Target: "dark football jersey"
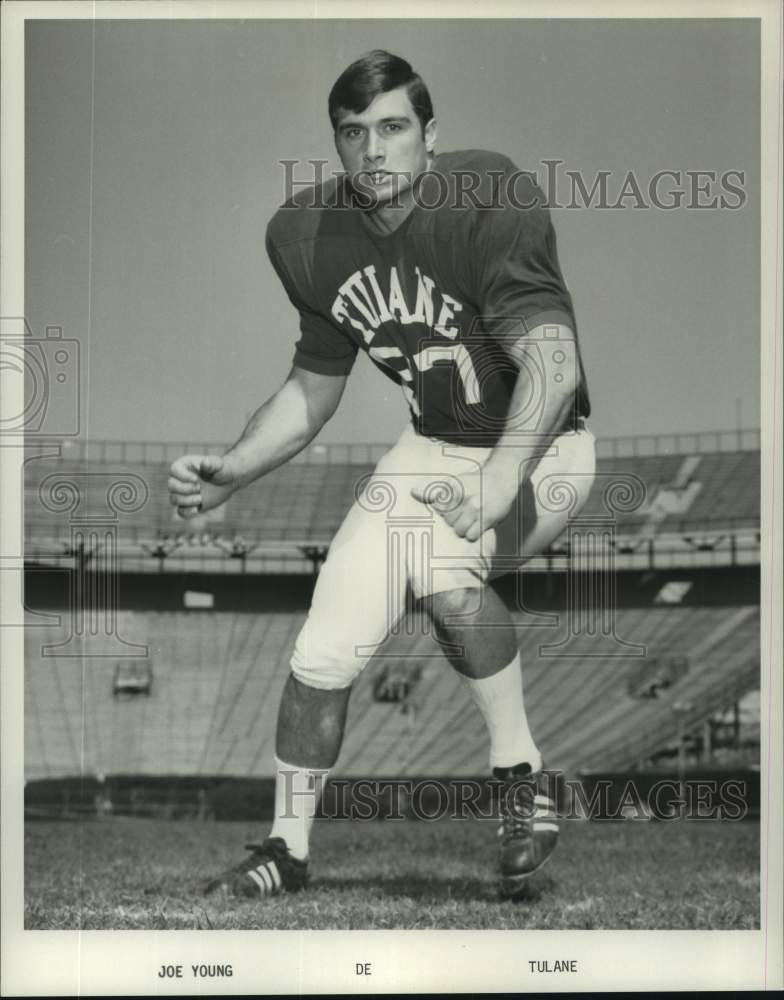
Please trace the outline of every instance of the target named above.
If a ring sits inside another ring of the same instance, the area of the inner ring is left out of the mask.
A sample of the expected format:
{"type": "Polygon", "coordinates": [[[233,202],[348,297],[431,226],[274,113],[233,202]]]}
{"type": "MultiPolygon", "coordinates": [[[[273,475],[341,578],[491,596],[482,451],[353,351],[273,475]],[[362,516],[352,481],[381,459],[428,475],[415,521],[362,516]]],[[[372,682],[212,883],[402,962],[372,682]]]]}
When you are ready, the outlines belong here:
{"type": "MultiPolygon", "coordinates": [[[[518,368],[508,355],[509,339],[518,339],[536,326],[551,324],[554,337],[563,325],[571,331],[558,355],[580,374],[570,419],[591,412],[571,301],[558,264],[555,234],[541,190],[504,155],[475,150],[439,154],[419,181],[413,210],[393,234],[373,233],[345,177],[333,178],[317,188],[303,189],[278,210],[267,228],[267,249],[273,265],[301,319],[293,364],[320,374],[348,374],[360,349],[405,392],[417,432],[458,444],[492,447],[504,429],[518,368]]],[[[534,392],[516,423],[534,429],[547,390],[534,351],[529,367],[534,392]]]]}

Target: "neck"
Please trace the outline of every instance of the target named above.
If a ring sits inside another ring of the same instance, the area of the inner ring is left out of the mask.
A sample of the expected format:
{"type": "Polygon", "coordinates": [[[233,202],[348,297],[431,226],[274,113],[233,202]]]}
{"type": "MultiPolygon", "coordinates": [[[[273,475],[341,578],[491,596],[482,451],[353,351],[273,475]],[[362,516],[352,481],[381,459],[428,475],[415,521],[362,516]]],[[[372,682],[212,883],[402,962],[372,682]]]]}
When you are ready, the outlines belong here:
{"type": "Polygon", "coordinates": [[[406,191],[404,195],[398,198],[391,203],[381,205],[366,211],[365,216],[372,229],[383,235],[390,234],[400,227],[414,209],[414,201],[410,191],[406,191]]]}

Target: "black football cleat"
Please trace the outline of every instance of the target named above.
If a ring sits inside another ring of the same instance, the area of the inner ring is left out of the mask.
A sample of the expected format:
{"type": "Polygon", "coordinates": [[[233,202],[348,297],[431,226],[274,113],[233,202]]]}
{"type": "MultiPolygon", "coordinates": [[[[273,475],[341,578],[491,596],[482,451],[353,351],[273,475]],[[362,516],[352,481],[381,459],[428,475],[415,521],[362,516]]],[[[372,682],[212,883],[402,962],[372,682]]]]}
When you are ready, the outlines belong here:
{"type": "Polygon", "coordinates": [[[525,890],[527,879],[544,865],[554,850],[558,837],[555,804],[549,793],[547,775],[543,770],[533,773],[529,765],[523,764],[510,768],[494,768],[492,775],[501,782],[500,795],[501,822],[498,833],[500,840],[500,895],[504,898],[513,898],[525,890]]]}
{"type": "Polygon", "coordinates": [[[307,860],[294,859],[282,837],[267,838],[262,844],[248,844],[245,849],[252,852],[250,857],[207,882],[202,889],[205,896],[219,891],[236,897],[257,898],[275,895],[285,892],[294,892],[304,888],[307,882],[308,868],[307,860]]]}

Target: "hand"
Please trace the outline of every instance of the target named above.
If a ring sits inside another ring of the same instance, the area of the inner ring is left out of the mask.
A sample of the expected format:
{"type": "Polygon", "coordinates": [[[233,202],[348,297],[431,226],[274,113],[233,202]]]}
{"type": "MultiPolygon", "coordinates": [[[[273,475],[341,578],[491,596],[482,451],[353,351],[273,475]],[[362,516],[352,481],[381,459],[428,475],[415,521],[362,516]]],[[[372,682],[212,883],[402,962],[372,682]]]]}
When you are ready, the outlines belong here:
{"type": "Polygon", "coordinates": [[[168,482],[169,498],[172,505],[176,506],[181,517],[188,519],[214,508],[223,503],[240,485],[226,458],[218,456],[192,455],[184,455],[171,464],[168,482]]]}
{"type": "Polygon", "coordinates": [[[485,532],[496,526],[504,518],[511,508],[519,488],[516,478],[494,474],[486,468],[454,477],[462,487],[462,496],[458,503],[453,497],[447,504],[429,503],[425,500],[426,488],[413,487],[410,492],[415,499],[433,508],[454,530],[458,536],[474,543],[485,532]]]}

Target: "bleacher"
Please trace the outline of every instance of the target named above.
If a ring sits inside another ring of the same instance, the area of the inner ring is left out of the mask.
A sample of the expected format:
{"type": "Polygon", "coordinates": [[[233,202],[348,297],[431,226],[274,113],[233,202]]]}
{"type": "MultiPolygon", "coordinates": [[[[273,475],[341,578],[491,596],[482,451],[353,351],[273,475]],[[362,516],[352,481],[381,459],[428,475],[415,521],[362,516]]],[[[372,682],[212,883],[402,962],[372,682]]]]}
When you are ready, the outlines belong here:
{"type": "MultiPolygon", "coordinates": [[[[28,630],[25,681],[25,767],[27,778],[102,773],[266,776],[272,773],[277,708],[295,638],[305,616],[303,612],[124,612],[121,623],[125,639],[147,645],[155,667],[152,696],[129,699],[112,697],[112,660],[40,656],[40,630],[28,630]]],[[[689,658],[689,670],[682,679],[651,701],[632,697],[626,679],[639,659],[616,655],[624,649],[606,636],[579,636],[552,650],[567,633],[565,624],[518,625],[528,712],[533,729],[550,765],[571,773],[590,767],[631,767],[677,733],[678,720],[673,706],[686,704],[685,720],[691,728],[759,685],[759,615],[757,607],[654,607],[618,609],[616,638],[643,646],[649,659],[675,654],[689,658]]],[[[421,775],[477,775],[487,772],[487,742],[484,723],[422,622],[408,635],[402,634],[386,645],[356,681],[350,704],[347,735],[335,775],[394,776],[421,775]],[[405,656],[422,667],[421,679],[402,706],[375,701],[373,689],[379,670],[405,656]]]]}
{"type": "MultiPolygon", "coordinates": [[[[286,665],[297,632],[305,615],[269,612],[260,615],[189,612],[122,613],[118,629],[126,640],[147,645],[154,669],[151,697],[114,697],[113,688],[114,658],[41,656],[42,632],[30,627],[26,634],[25,704],[25,767],[28,778],[57,774],[132,773],[154,774],[223,773],[251,773],[264,756],[275,729],[263,724],[278,702],[286,665]]],[[[46,643],[58,641],[58,630],[46,628],[46,643]]]]}
{"type": "MultiPolygon", "coordinates": [[[[65,460],[61,458],[29,459],[25,467],[25,533],[28,552],[54,552],[69,540],[72,522],[107,513],[107,486],[132,476],[140,501],[135,509],[116,515],[120,544],[205,532],[263,542],[294,541],[328,543],[354,499],[357,486],[373,469],[371,462],[292,462],[275,470],[232,497],[226,506],[193,521],[182,521],[169,503],[166,485],[169,465],[165,463],[65,460]],[[55,484],[70,481],[80,493],[79,506],[73,511],[60,485],[56,504],[51,495],[55,484]]],[[[760,506],[760,451],[753,450],[706,453],[599,457],[595,484],[582,516],[609,514],[615,519],[619,533],[659,533],[758,527],[760,506]],[[611,504],[626,487],[635,495],[630,503],[611,504]]]]}
{"type": "Polygon", "coordinates": [[[169,502],[167,489],[168,467],[160,464],[92,465],[54,459],[43,459],[27,463],[25,478],[25,533],[30,545],[53,539],[66,541],[69,537],[71,520],[80,520],[89,514],[111,514],[107,502],[107,486],[113,481],[119,483],[132,477],[143,501],[138,508],[116,515],[120,538],[150,540],[184,531],[200,531],[206,526],[212,531],[229,536],[239,533],[266,541],[328,539],[334,534],[353,500],[356,485],[373,467],[342,464],[291,464],[280,467],[234,496],[226,505],[196,527],[178,517],[169,502]],[[50,488],[56,488],[52,475],[59,481],[73,482],[80,491],[79,506],[73,511],[51,510],[50,488]]]}
{"type": "MultiPolygon", "coordinates": [[[[26,635],[25,704],[25,771],[28,778],[105,773],[262,776],[271,774],[277,708],[295,638],[306,615],[306,602],[238,610],[124,610],[117,627],[124,640],[148,649],[154,677],[150,696],[114,697],[115,658],[86,654],[77,635],[67,649],[75,656],[43,656],[42,644],[56,644],[67,628],[36,628],[41,620],[29,614],[26,635]]],[[[650,757],[686,727],[691,730],[759,685],[759,607],[753,585],[733,604],[732,581],[717,600],[689,599],[688,605],[661,603],[653,592],[618,607],[612,630],[569,629],[567,620],[541,610],[533,621],[517,615],[529,717],[549,764],[571,773],[589,768],[628,768],[650,757]],[[643,660],[685,659],[689,670],[654,698],[630,694],[629,679],[643,660]]],[[[116,524],[120,561],[111,572],[164,570],[164,559],[154,560],[156,542],[185,534],[215,550],[215,560],[230,563],[217,541],[244,538],[263,546],[299,545],[309,573],[307,544],[325,549],[382,449],[318,446],[234,496],[224,508],[189,523],[177,518],[167,500],[166,481],[172,455],[200,448],[121,445],[99,449],[97,459],[71,448],[69,459],[28,457],[25,467],[25,552],[28,563],[56,565],[75,533],[88,534],[116,524]]],[[[487,772],[487,745],[483,722],[421,619],[413,618],[411,631],[386,643],[354,685],[344,746],[336,774],[374,776],[475,775],[487,772]],[[404,662],[419,666],[419,679],[401,705],[377,700],[373,688],[381,673],[404,662]]],[[[612,512],[617,536],[634,552],[637,539],[677,538],[685,554],[703,538],[760,534],[760,456],[758,436],[748,444],[716,435],[716,448],[701,448],[702,439],[654,440],[647,452],[615,440],[600,450],[596,482],[583,517],[606,515],[610,493],[622,499],[612,512]]],[[[654,577],[666,566],[692,565],[676,549],[675,563],[665,563],[657,550],[654,577]]],[[[732,566],[758,562],[758,551],[743,561],[732,547],[732,566]]],[[[546,560],[542,568],[566,571],[546,560]]]]}
{"type": "Polygon", "coordinates": [[[760,457],[759,453],[738,451],[702,455],[694,477],[701,483],[701,488],[684,516],[672,515],[663,523],[667,530],[678,530],[685,521],[692,525],[708,523],[715,528],[728,527],[734,524],[748,522],[758,522],[760,515],[760,457]]]}
{"type": "MultiPolygon", "coordinates": [[[[659,487],[668,484],[674,479],[683,460],[682,456],[675,455],[631,456],[601,458],[597,460],[597,477],[583,512],[592,515],[599,515],[607,512],[606,491],[612,488],[615,483],[626,484],[635,491],[635,502],[639,490],[639,500],[641,506],[654,495],[659,487]]],[[[617,514],[619,521],[628,525],[639,523],[644,517],[640,512],[640,506],[627,512],[621,511],[617,514]]]]}

